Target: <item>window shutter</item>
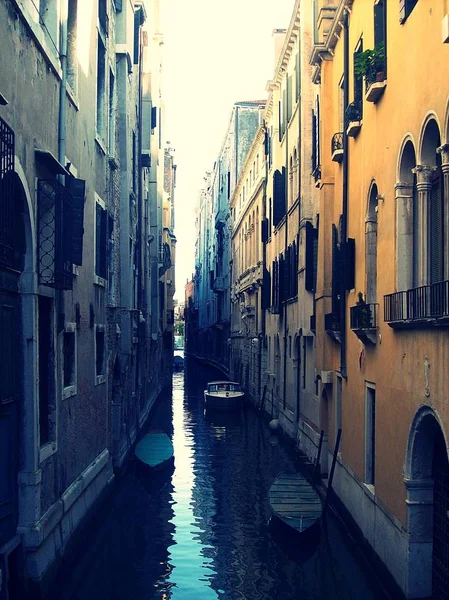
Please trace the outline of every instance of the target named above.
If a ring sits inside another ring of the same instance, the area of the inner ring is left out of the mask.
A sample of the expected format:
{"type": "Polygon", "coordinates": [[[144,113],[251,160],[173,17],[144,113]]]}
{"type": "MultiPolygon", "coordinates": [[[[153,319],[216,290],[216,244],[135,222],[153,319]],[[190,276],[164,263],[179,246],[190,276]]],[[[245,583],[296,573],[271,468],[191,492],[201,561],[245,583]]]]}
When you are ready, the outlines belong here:
{"type": "Polygon", "coordinates": [[[151,129],[155,129],[157,126],[157,107],[152,107],[151,110],[151,129]]]}
{"type": "Polygon", "coordinates": [[[353,71],[354,89],[354,102],[358,103],[358,107],[360,110],[360,114],[362,117],[363,103],[363,76],[357,76],[355,72],[356,57],[363,52],[363,39],[361,39],[357,51],[353,55],[353,65],[354,73],[353,71]]]}
{"type": "Polygon", "coordinates": [[[285,215],[285,167],[282,174],[279,170],[276,170],[273,176],[273,191],[274,195],[273,210],[273,224],[275,228],[285,215]]]}
{"type": "Polygon", "coordinates": [[[287,80],[287,122],[290,122],[292,115],[292,99],[293,101],[292,94],[292,76],[289,76],[287,80]]]}
{"type": "Polygon", "coordinates": [[[262,243],[266,243],[268,239],[269,236],[268,219],[263,219],[261,222],[261,239],[262,243]]]}
{"type": "Polygon", "coordinates": [[[285,261],[283,255],[281,254],[278,261],[279,283],[279,311],[282,302],[286,299],[285,296],[285,261]]]}
{"type": "Polygon", "coordinates": [[[282,136],[283,136],[286,130],[287,118],[287,89],[283,89],[282,100],[282,136]]]}
{"type": "Polygon", "coordinates": [[[316,116],[314,111],[312,108],[312,172],[314,172],[317,166],[317,156],[316,137],[317,139],[316,129],[317,125],[316,124],[316,116]]]}
{"type": "Polygon", "coordinates": [[[299,51],[296,56],[295,71],[295,76],[296,82],[295,80],[296,86],[296,102],[300,101],[299,100],[300,92],[300,56],[299,51]]]}
{"type": "Polygon", "coordinates": [[[279,114],[279,141],[283,140],[282,139],[283,132],[282,131],[282,105],[281,101],[278,102],[279,114]]]}
{"type": "Polygon", "coordinates": [[[332,224],[332,313],[338,313],[339,309],[339,293],[340,289],[339,272],[340,271],[339,264],[340,258],[339,253],[337,228],[335,224],[332,224]]]}
{"type": "Polygon", "coordinates": [[[316,124],[315,131],[316,139],[315,143],[316,153],[316,167],[320,167],[320,108],[319,99],[317,96],[315,106],[316,124]]]}
{"type": "Polygon", "coordinates": [[[67,186],[72,196],[72,212],[73,216],[72,229],[72,263],[78,265],[82,265],[83,249],[84,219],[85,187],[85,181],[74,177],[70,177],[67,182],[67,186]]]}
{"type": "Polygon", "coordinates": [[[314,229],[312,223],[308,221],[305,228],[306,232],[305,255],[305,289],[310,292],[314,291],[314,284],[313,279],[314,275],[313,270],[313,247],[314,229]]]}
{"type": "Polygon", "coordinates": [[[264,267],[263,276],[263,283],[261,301],[261,306],[262,310],[266,310],[266,309],[270,308],[271,281],[271,277],[269,271],[264,267]]]}
{"type": "Polygon", "coordinates": [[[344,255],[345,281],[345,289],[350,290],[355,288],[355,239],[349,237],[344,246],[345,250],[344,255]]]}

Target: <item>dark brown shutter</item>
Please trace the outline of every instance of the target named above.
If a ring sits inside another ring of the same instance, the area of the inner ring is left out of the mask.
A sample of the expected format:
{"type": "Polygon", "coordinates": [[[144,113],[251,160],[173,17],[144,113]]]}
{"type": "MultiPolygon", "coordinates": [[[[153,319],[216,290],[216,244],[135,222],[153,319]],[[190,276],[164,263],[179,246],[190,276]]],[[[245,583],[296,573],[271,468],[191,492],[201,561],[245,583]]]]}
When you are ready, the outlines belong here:
{"type": "Polygon", "coordinates": [[[339,253],[337,228],[335,224],[332,224],[332,312],[336,314],[339,310],[339,293],[340,289],[339,272],[340,271],[339,264],[340,258],[339,253]]]}
{"type": "Polygon", "coordinates": [[[312,223],[308,221],[305,228],[306,237],[305,250],[305,289],[308,291],[314,291],[314,287],[313,256],[313,249],[314,229],[312,223]]]}
{"type": "Polygon", "coordinates": [[[273,176],[273,191],[274,195],[273,210],[273,224],[275,228],[285,215],[285,175],[278,170],[276,170],[273,176]]]}
{"type": "Polygon", "coordinates": [[[73,213],[72,236],[72,262],[77,265],[82,265],[83,247],[84,221],[85,186],[85,181],[73,177],[69,177],[67,182],[67,186],[72,196],[72,209],[73,213]]]}
{"type": "Polygon", "coordinates": [[[269,234],[268,219],[263,219],[261,222],[261,239],[262,243],[266,243],[269,237],[269,234]]]}
{"type": "Polygon", "coordinates": [[[261,306],[262,310],[266,310],[266,309],[270,308],[271,284],[271,277],[269,271],[264,267],[263,276],[263,283],[261,301],[261,306]]]}
{"type": "Polygon", "coordinates": [[[355,288],[355,239],[349,237],[347,241],[344,245],[345,250],[344,253],[345,282],[345,286],[346,290],[350,290],[355,288]]]}

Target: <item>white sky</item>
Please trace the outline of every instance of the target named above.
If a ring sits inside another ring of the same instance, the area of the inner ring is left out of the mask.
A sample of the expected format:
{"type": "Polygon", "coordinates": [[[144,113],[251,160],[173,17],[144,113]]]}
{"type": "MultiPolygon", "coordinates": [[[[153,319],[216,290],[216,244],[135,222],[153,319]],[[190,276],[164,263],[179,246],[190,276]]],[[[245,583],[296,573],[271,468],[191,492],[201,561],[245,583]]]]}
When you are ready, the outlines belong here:
{"type": "Polygon", "coordinates": [[[176,296],[181,302],[184,298],[184,286],[194,270],[194,210],[206,170],[212,170],[225,135],[234,102],[266,98],[265,85],[272,78],[274,70],[274,43],[271,31],[276,28],[288,28],[295,0],[160,0],[161,31],[164,36],[163,59],[163,93],[165,104],[165,138],[175,150],[174,156],[177,167],[177,187],[175,193],[175,233],[177,238],[176,263],[176,296]]]}

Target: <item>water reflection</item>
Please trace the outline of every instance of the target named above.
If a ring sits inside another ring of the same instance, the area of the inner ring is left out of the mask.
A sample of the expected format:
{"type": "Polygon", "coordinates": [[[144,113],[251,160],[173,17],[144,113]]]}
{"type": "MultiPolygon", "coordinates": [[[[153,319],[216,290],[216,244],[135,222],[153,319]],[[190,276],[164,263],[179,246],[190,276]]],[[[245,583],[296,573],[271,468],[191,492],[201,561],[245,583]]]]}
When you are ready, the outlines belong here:
{"type": "Polygon", "coordinates": [[[295,470],[293,458],[251,408],[232,414],[205,412],[203,394],[206,381],[216,379],[216,374],[187,361],[184,372],[174,374],[172,396],[160,402],[152,418],[151,427],[162,429],[172,437],[175,453],[175,471],[161,473],[156,480],[134,470],[133,463],[118,483],[116,492],[98,517],[85,550],[60,580],[54,600],[147,600],[152,598],[177,600],[242,599],[246,600],[343,599],[381,600],[384,595],[366,575],[364,566],[332,517],[320,536],[307,544],[298,539],[290,541],[271,524],[268,491],[278,472],[295,470]]]}

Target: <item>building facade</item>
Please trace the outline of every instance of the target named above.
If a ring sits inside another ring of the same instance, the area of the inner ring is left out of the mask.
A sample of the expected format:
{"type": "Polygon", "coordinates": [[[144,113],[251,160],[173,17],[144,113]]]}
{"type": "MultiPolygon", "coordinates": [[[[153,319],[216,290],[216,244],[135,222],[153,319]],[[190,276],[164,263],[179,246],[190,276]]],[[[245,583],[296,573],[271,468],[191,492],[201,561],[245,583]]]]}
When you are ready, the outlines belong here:
{"type": "Polygon", "coordinates": [[[7,600],[49,580],[53,569],[70,544],[84,519],[108,491],[116,469],[120,468],[162,387],[167,384],[168,370],[161,370],[165,322],[157,322],[153,329],[153,296],[159,306],[159,266],[152,263],[151,249],[158,246],[162,222],[153,217],[163,193],[163,172],[151,173],[158,161],[163,163],[160,95],[160,41],[157,0],[141,2],[97,0],[87,7],[75,0],[0,0],[2,56],[0,67],[0,441],[3,456],[0,466],[0,598],[7,600]],[[155,244],[149,239],[153,229],[155,244]]]}
{"type": "Polygon", "coordinates": [[[235,102],[222,147],[215,162],[213,171],[207,173],[204,179],[205,187],[201,191],[196,216],[195,280],[194,304],[197,316],[197,329],[190,333],[191,342],[196,349],[196,355],[200,358],[204,358],[228,374],[230,366],[230,285],[232,273],[231,258],[231,235],[232,227],[229,203],[254,138],[265,101],[235,102]],[[191,337],[197,336],[196,343],[191,337]]]}
{"type": "Polygon", "coordinates": [[[446,514],[449,505],[447,448],[448,422],[444,399],[446,372],[443,357],[447,355],[449,339],[446,326],[447,302],[447,159],[449,91],[438,82],[447,79],[449,47],[447,43],[447,11],[440,2],[364,2],[356,0],[331,6],[319,1],[313,53],[314,79],[320,86],[319,158],[320,216],[316,310],[317,373],[322,375],[320,388],[321,424],[329,444],[324,460],[334,457],[337,430],[342,430],[334,483],[336,493],[348,509],[364,537],[407,598],[446,597],[449,571],[446,552],[449,536],[446,514]],[[410,81],[426,80],[426,86],[409,87],[410,81]],[[412,53],[409,40],[417,42],[412,53]]]}

